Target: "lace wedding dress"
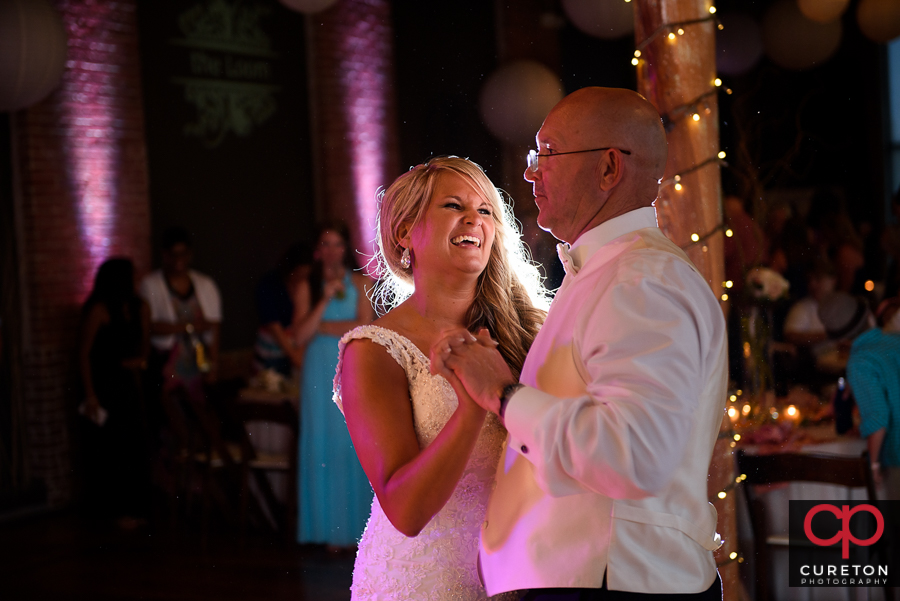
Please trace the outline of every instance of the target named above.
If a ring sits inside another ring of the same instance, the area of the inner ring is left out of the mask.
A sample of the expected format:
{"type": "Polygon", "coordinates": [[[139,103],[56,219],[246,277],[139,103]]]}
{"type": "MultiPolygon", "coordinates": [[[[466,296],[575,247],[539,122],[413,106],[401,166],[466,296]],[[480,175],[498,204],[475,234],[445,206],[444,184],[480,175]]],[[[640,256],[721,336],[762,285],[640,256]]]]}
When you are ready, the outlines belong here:
{"type": "MultiPolygon", "coordinates": [[[[375,496],[370,517],[360,542],[353,573],[352,596],[353,601],[398,600],[470,601],[488,599],[477,575],[478,537],[506,434],[497,417],[489,413],[465,470],[451,498],[416,537],[410,538],[396,530],[386,517],[375,496]]],[[[342,412],[341,375],[343,352],[347,343],[355,339],[369,339],[383,346],[407,374],[415,429],[419,444],[423,448],[432,442],[452,415],[458,403],[455,393],[447,380],[430,374],[428,358],[408,339],[394,331],[366,324],[344,335],[339,344],[339,359],[334,384],[334,400],[342,412]]],[[[516,599],[514,594],[491,599],[516,599]]]]}

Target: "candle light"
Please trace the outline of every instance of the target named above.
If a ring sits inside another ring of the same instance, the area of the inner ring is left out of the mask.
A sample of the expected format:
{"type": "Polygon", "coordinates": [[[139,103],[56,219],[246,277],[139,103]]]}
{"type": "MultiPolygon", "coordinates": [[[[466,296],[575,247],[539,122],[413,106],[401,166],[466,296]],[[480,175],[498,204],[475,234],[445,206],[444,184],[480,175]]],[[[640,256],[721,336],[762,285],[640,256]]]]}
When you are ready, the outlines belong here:
{"type": "Polygon", "coordinates": [[[792,421],[799,423],[800,419],[800,411],[794,405],[790,405],[785,408],[784,412],[787,418],[792,421]]]}

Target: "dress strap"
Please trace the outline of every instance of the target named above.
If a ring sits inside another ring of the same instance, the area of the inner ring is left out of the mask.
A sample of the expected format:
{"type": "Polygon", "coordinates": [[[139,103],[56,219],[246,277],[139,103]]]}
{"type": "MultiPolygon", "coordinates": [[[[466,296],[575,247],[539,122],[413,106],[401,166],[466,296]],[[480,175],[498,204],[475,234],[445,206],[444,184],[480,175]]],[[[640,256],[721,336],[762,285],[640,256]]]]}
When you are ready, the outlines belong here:
{"type": "Polygon", "coordinates": [[[427,370],[430,362],[412,341],[396,332],[382,327],[369,324],[357,327],[343,335],[339,342],[339,355],[333,385],[333,400],[343,413],[341,393],[341,388],[343,357],[346,345],[353,340],[362,339],[368,339],[385,347],[388,353],[404,370],[408,376],[423,368],[427,370]]]}

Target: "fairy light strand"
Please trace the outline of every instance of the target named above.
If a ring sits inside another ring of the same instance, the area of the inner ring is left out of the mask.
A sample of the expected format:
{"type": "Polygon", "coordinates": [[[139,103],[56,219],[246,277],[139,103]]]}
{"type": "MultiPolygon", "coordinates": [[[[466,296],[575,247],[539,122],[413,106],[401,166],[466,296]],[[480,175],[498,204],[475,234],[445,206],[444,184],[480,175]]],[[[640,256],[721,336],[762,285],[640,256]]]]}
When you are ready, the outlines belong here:
{"type": "Polygon", "coordinates": [[[718,21],[713,13],[706,17],[679,22],[665,23],[661,25],[643,41],[637,45],[636,50],[641,51],[661,35],[665,33],[673,33],[678,29],[684,27],[703,23],[711,21],[718,21]]]}
{"type": "Polygon", "coordinates": [[[660,188],[675,184],[680,184],[684,177],[684,176],[699,170],[708,165],[713,163],[717,163],[722,166],[728,166],[728,163],[719,157],[718,153],[717,155],[709,158],[689,168],[680,171],[671,177],[660,182],[660,188]]]}
{"type": "Polygon", "coordinates": [[[698,114],[697,108],[703,100],[716,94],[720,88],[714,87],[695,98],[689,102],[678,106],[661,115],[662,122],[667,132],[671,131],[677,121],[686,116],[691,114],[696,115],[698,114]]]}
{"type": "Polygon", "coordinates": [[[744,562],[744,557],[736,552],[731,552],[726,560],[720,563],[717,563],[717,569],[735,562],[742,563],[744,562]]]}

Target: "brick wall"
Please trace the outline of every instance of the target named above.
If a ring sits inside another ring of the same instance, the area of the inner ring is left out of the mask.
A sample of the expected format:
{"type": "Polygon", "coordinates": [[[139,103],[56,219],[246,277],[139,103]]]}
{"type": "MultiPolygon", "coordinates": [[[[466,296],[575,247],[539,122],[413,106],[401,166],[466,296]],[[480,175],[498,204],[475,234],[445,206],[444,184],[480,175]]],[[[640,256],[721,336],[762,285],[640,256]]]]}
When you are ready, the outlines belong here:
{"type": "Polygon", "coordinates": [[[62,14],[69,36],[67,65],[60,88],[41,103],[15,115],[16,166],[19,184],[17,205],[21,263],[22,359],[30,469],[33,475],[46,481],[52,505],[60,505],[71,499],[73,488],[70,427],[79,394],[74,360],[79,308],[90,290],[97,266],[110,255],[132,256],[139,271],[149,268],[149,212],[136,21],[136,0],[56,0],[55,5],[62,14]]]}
{"type": "Polygon", "coordinates": [[[312,106],[319,203],[323,216],[345,218],[350,224],[354,235],[353,246],[366,254],[373,251],[376,188],[390,184],[399,173],[395,112],[392,35],[389,0],[341,0],[333,8],[309,18],[312,54],[310,74],[313,93],[312,106]]]}

